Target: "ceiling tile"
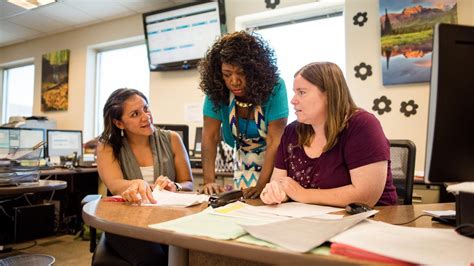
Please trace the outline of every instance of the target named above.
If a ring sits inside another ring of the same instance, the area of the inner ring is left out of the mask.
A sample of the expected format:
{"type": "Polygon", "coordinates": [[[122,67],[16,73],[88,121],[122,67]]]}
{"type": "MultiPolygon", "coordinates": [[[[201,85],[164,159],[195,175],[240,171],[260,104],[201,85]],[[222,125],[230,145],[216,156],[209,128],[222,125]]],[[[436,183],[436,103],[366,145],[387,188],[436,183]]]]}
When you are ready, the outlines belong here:
{"type": "Polygon", "coordinates": [[[91,1],[75,1],[69,0],[64,2],[64,4],[71,6],[80,10],[93,17],[99,18],[102,20],[108,20],[112,17],[114,18],[118,16],[126,16],[131,15],[135,13],[122,6],[115,1],[111,0],[91,1]]]}
{"type": "Polygon", "coordinates": [[[29,36],[34,36],[40,33],[39,31],[29,28],[27,28],[21,25],[17,25],[17,24],[6,21],[0,21],[0,27],[2,35],[7,35],[16,36],[19,38],[25,38],[29,36]]]}
{"type": "Polygon", "coordinates": [[[7,2],[8,1],[0,1],[0,19],[2,19],[10,17],[27,11],[27,10],[7,2]]]}
{"type": "Polygon", "coordinates": [[[167,0],[117,0],[116,2],[120,3],[123,6],[138,13],[144,13],[161,9],[167,8],[176,5],[172,2],[167,0]]]}
{"type": "Polygon", "coordinates": [[[59,2],[49,6],[46,8],[38,8],[37,13],[48,17],[65,24],[71,25],[85,23],[91,21],[95,21],[99,18],[93,17],[76,8],[70,6],[59,2]]]}
{"type": "Polygon", "coordinates": [[[63,28],[68,25],[62,23],[43,15],[39,14],[35,12],[27,12],[29,13],[24,13],[20,15],[7,19],[7,21],[29,28],[37,30],[41,32],[45,32],[57,30],[63,28]]]}

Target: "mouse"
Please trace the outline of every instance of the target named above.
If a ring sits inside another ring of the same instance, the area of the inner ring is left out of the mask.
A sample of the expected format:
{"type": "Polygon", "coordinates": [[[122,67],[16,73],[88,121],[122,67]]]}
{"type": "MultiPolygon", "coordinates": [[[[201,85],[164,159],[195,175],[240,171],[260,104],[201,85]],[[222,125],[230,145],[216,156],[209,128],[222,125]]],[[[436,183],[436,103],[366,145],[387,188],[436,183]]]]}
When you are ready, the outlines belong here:
{"type": "Polygon", "coordinates": [[[350,214],[351,215],[360,213],[365,212],[372,210],[372,208],[365,204],[361,203],[350,203],[345,207],[346,213],[350,214]]]}

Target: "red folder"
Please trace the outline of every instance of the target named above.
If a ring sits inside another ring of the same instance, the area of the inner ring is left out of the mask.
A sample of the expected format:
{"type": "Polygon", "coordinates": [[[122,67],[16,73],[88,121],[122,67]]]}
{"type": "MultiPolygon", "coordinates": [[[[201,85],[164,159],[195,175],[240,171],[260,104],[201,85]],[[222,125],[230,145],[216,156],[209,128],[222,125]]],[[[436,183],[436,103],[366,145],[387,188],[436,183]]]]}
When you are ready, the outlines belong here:
{"type": "Polygon", "coordinates": [[[331,254],[335,254],[344,256],[357,259],[365,260],[373,262],[378,262],[397,265],[417,265],[412,263],[388,257],[371,252],[358,248],[352,246],[339,243],[332,243],[330,249],[331,254]]]}

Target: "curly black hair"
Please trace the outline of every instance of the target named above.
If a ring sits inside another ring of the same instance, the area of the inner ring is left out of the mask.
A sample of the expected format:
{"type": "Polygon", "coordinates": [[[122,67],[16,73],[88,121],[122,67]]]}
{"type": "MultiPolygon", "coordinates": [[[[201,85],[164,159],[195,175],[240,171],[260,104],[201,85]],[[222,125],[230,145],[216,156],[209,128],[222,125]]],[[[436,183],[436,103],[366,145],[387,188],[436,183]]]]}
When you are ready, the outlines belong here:
{"type": "Polygon", "coordinates": [[[222,63],[225,63],[242,68],[246,78],[246,95],[249,102],[258,105],[260,105],[266,101],[272,92],[274,87],[278,80],[278,68],[276,64],[276,59],[273,50],[261,36],[255,33],[250,34],[244,31],[240,31],[224,35],[217,40],[208,50],[205,56],[199,63],[199,70],[201,78],[199,87],[210,99],[214,104],[217,109],[220,105],[229,105],[229,91],[222,76],[221,67],[222,63]]]}

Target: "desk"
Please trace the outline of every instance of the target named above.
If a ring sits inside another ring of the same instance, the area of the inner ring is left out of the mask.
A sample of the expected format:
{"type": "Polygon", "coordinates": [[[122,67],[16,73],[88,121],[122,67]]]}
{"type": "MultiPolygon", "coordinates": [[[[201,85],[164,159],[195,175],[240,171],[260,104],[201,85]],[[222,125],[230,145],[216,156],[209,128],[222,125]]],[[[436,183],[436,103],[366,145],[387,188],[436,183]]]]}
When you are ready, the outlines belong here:
{"type": "Polygon", "coordinates": [[[63,189],[67,187],[67,183],[65,181],[55,180],[39,180],[38,182],[26,183],[21,183],[17,186],[12,186],[0,187],[0,196],[11,195],[17,195],[26,193],[43,192],[58,190],[63,189]]]}
{"type": "MultiPolygon", "coordinates": [[[[209,238],[185,235],[169,231],[150,229],[147,225],[167,221],[198,212],[208,207],[204,204],[188,208],[140,207],[129,206],[124,203],[106,202],[99,200],[85,204],[82,215],[85,223],[89,225],[107,232],[180,247],[189,250],[189,258],[190,264],[214,264],[210,260],[218,259],[220,263],[241,265],[243,257],[258,263],[269,264],[280,264],[291,265],[320,263],[326,265],[360,264],[363,262],[336,256],[328,256],[304,254],[267,248],[240,243],[236,241],[222,241],[209,238]]],[[[407,221],[421,214],[423,210],[454,210],[454,203],[444,203],[443,204],[405,205],[376,208],[381,211],[376,215],[374,220],[395,223],[407,221]]],[[[440,224],[432,224],[430,217],[423,217],[407,225],[413,227],[447,227],[440,224]]],[[[257,205],[261,204],[259,200],[247,200],[249,204],[257,205]]],[[[256,264],[249,261],[243,261],[249,264],[256,264]]]]}
{"type": "MultiPolygon", "coordinates": [[[[82,228],[81,209],[81,201],[86,195],[98,193],[99,179],[97,168],[76,168],[72,169],[62,168],[56,168],[45,170],[40,170],[40,179],[67,181],[67,189],[55,193],[53,201],[58,209],[59,231],[70,233],[77,233],[82,228]]],[[[47,198],[50,195],[39,195],[39,197],[47,198]]]]}
{"type": "Polygon", "coordinates": [[[0,235],[0,243],[9,243],[28,239],[28,237],[41,236],[52,234],[52,230],[47,229],[40,221],[51,221],[47,224],[54,224],[54,209],[52,206],[50,215],[46,212],[43,203],[35,200],[33,195],[29,200],[26,196],[27,193],[40,193],[65,189],[67,186],[67,182],[58,180],[40,180],[37,182],[25,183],[21,183],[17,186],[0,187],[0,198],[1,199],[0,207],[2,211],[0,217],[0,228],[2,228],[0,235]],[[16,214],[15,209],[27,207],[30,210],[21,213],[30,213],[35,218],[31,219],[28,215],[22,215],[22,219],[19,219],[16,214]],[[21,220],[24,222],[17,222],[21,220]]]}

